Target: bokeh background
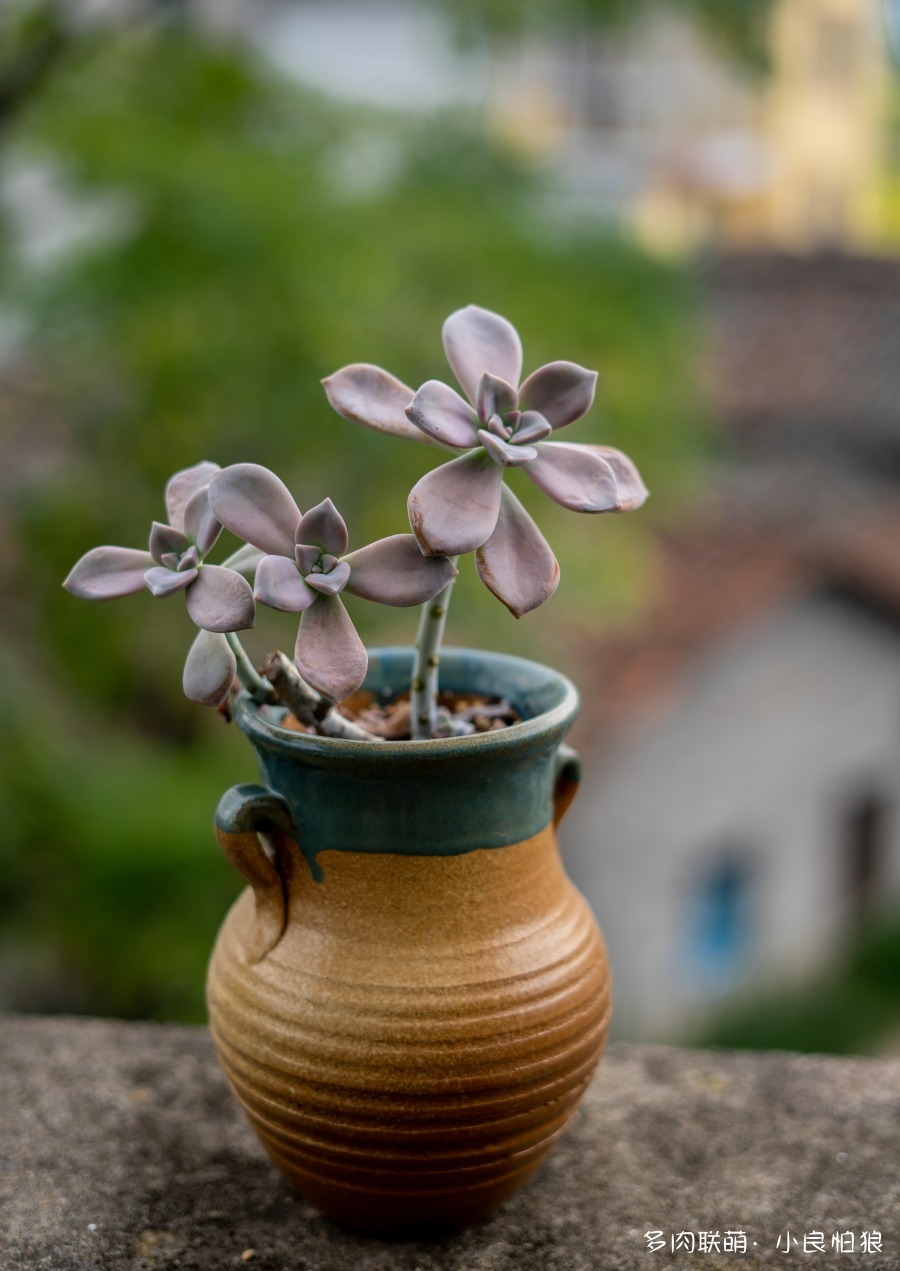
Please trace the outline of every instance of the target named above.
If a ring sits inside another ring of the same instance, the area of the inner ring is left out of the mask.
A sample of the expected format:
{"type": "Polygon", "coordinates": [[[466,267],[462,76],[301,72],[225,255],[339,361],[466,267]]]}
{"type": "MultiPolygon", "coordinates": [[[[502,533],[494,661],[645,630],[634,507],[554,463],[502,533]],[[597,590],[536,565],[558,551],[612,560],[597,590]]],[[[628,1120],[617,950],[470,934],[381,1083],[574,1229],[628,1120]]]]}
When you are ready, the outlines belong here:
{"type": "MultiPolygon", "coordinates": [[[[571,516],[517,484],[560,558],[563,581],[553,602],[518,624],[464,568],[447,638],[542,658],[570,672],[583,688],[584,789],[564,834],[567,861],[607,931],[618,990],[617,1031],[624,1038],[894,1052],[900,1042],[900,115],[883,11],[877,0],[571,0],[551,6],[499,0],[0,1],[0,23],[0,1009],[201,1020],[203,971],[217,925],[240,885],[211,838],[211,812],[227,785],[255,777],[250,750],[223,720],[182,700],[179,669],[192,632],[182,606],[139,596],[97,607],[70,598],[59,585],[76,557],[100,542],[142,546],[170,472],[201,460],[260,462],[278,471],[305,508],[328,494],[346,514],[354,543],[405,530],[405,494],[430,463],[428,451],[358,429],[331,413],[317,381],[350,360],[380,363],[410,385],[446,375],[439,335],[445,314],[467,302],[502,311],[521,331],[528,369],[561,357],[601,370],[599,403],[570,438],[621,446],[637,461],[654,496],[637,517],[571,516]]],[[[369,644],[412,640],[416,615],[361,606],[354,615],[369,644]]],[[[271,615],[247,641],[256,657],[293,636],[271,615]]]]}

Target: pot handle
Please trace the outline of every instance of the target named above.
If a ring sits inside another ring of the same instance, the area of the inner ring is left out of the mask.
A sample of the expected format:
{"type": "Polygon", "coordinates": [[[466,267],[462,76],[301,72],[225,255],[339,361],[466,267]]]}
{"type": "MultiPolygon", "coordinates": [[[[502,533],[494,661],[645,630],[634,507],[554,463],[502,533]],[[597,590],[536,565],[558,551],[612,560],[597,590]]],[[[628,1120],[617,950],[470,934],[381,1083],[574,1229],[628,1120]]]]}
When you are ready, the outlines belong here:
{"type": "Polygon", "coordinates": [[[247,951],[249,962],[255,963],[263,959],[279,941],[287,923],[285,837],[295,837],[296,832],[288,805],[281,795],[262,785],[243,783],[230,788],[221,798],[215,816],[215,833],[222,851],[247,881],[253,892],[256,910],[254,934],[247,951]],[[261,833],[271,835],[272,855],[268,852],[259,837],[261,833]]]}
{"type": "Polygon", "coordinates": [[[555,781],[553,799],[554,806],[553,819],[554,827],[558,827],[577,793],[581,779],[582,769],[580,755],[571,747],[562,743],[558,749],[555,760],[555,781]]]}

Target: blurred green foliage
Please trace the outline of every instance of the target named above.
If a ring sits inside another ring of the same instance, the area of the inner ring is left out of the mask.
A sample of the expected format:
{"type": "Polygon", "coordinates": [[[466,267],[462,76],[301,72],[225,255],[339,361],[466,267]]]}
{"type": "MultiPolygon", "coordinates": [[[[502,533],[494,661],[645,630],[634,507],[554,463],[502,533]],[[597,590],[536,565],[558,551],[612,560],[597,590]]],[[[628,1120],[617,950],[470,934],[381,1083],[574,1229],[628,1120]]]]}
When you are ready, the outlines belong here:
{"type": "MultiPolygon", "coordinates": [[[[286,85],[246,47],[180,22],[144,21],[68,29],[44,69],[5,117],[4,169],[51,173],[73,209],[102,210],[105,231],[43,256],[0,253],[5,302],[21,323],[20,355],[3,384],[2,426],[5,545],[0,553],[0,692],[12,705],[6,714],[0,919],[4,966],[18,965],[16,1005],[194,1018],[201,1012],[201,963],[233,886],[207,829],[218,795],[231,781],[253,777],[251,753],[216,719],[181,700],[180,666],[192,635],[182,604],[137,596],[109,607],[84,604],[61,592],[60,581],[79,554],[102,541],[142,547],[169,473],[201,459],[262,462],[282,474],[304,508],[329,494],[347,515],[353,544],[405,529],[405,496],[433,460],[428,450],[358,429],[331,414],[317,381],[349,360],[378,362],[412,385],[447,373],[440,344],[440,322],[455,307],[472,301],[505,313],[521,330],[528,369],[559,356],[601,368],[601,405],[571,430],[572,438],[620,445],[636,458],[663,512],[674,505],[704,436],[695,383],[697,335],[690,284],[681,272],[597,231],[566,231],[541,219],[540,178],[498,150],[465,120],[363,115],[286,85]]],[[[475,642],[563,662],[596,625],[640,602],[650,518],[571,517],[523,482],[517,485],[560,557],[564,581],[553,603],[518,625],[465,568],[447,634],[453,643],[475,642]]],[[[411,640],[416,615],[359,605],[355,617],[367,642],[411,640]]],[[[248,643],[254,655],[293,639],[283,621],[268,615],[248,643]]]]}
{"type": "Polygon", "coordinates": [[[483,38],[485,32],[497,39],[507,39],[524,29],[558,36],[573,27],[580,33],[593,26],[604,32],[622,22],[634,22],[642,13],[668,7],[698,21],[724,52],[754,71],[763,71],[769,64],[767,40],[768,20],[774,0],[670,0],[667,6],[663,0],[558,0],[551,6],[539,0],[432,0],[454,16],[463,35],[473,38],[483,38]]]}
{"type": "Polygon", "coordinates": [[[845,951],[839,968],[815,981],[788,991],[775,991],[738,1000],[723,1010],[697,1040],[698,1044],[752,1049],[784,1049],[815,1053],[880,1053],[897,1048],[897,1022],[900,1017],[900,914],[884,916],[860,933],[852,947],[845,951]]]}

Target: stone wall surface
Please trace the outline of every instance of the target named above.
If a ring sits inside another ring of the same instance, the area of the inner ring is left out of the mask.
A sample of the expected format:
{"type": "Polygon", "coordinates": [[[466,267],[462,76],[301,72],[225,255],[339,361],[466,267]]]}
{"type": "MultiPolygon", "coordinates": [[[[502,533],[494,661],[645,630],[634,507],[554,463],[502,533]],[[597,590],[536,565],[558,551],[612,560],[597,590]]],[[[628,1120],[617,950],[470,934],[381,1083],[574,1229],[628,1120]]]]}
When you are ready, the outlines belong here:
{"type": "Polygon", "coordinates": [[[777,1265],[882,1270],[900,1268],[900,1061],[764,1053],[702,1052],[620,1044],[611,1047],[573,1124],[548,1162],[525,1189],[485,1224],[438,1240],[393,1243],[352,1235],[322,1219],[276,1175],[231,1098],[205,1030],[153,1024],[8,1016],[0,1020],[0,1271],[220,1271],[247,1266],[257,1271],[609,1271],[676,1267],[735,1268],[777,1265]],[[666,1249],[651,1253],[645,1233],[659,1230],[666,1249]]]}

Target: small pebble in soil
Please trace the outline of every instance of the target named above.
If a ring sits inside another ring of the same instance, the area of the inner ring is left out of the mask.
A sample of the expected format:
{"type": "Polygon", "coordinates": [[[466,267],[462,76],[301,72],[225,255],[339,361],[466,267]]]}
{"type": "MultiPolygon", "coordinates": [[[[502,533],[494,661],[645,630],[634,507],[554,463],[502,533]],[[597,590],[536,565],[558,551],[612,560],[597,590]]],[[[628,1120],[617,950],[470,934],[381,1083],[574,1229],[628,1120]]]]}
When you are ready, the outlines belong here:
{"type": "MultiPolygon", "coordinates": [[[[411,740],[409,694],[405,693],[387,702],[381,701],[369,690],[360,690],[344,701],[338,708],[345,717],[359,724],[370,732],[389,741],[411,740]]],[[[456,693],[441,691],[438,696],[439,709],[464,726],[460,731],[480,733],[499,730],[520,721],[521,717],[508,701],[481,695],[456,693]]],[[[282,722],[282,726],[296,731],[311,732],[291,715],[287,715],[282,722]]]]}

